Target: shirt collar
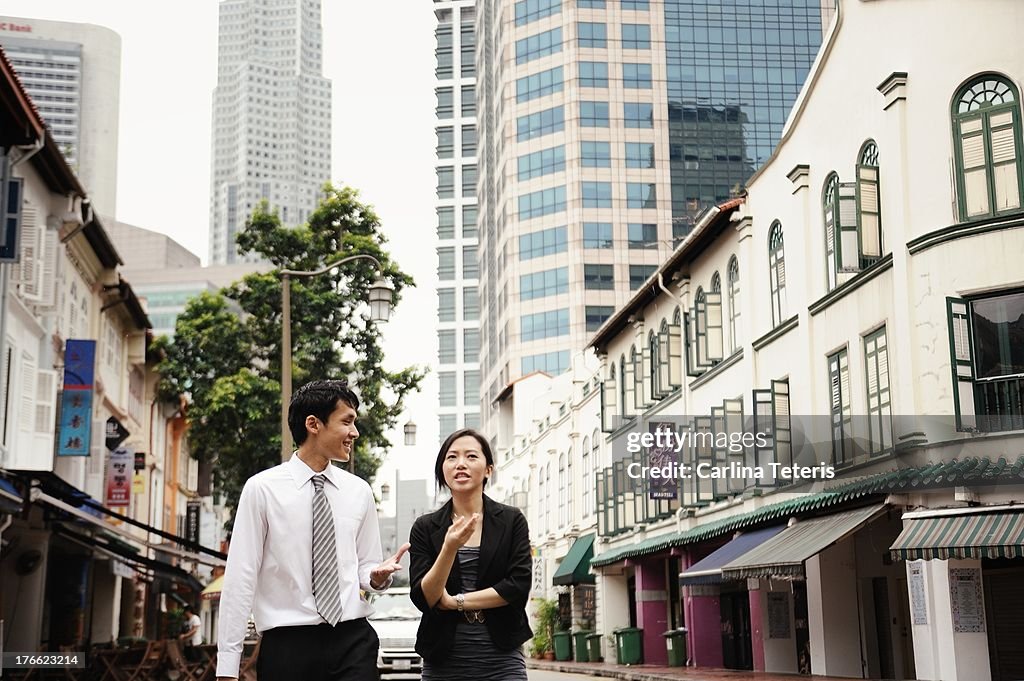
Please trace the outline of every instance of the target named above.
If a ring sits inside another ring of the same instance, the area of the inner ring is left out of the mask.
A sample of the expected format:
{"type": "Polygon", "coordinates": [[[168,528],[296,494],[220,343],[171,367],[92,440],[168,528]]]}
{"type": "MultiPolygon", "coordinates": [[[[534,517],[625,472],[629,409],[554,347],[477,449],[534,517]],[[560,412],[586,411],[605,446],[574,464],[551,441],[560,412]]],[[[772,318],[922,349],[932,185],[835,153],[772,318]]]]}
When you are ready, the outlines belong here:
{"type": "MultiPolygon", "coordinates": [[[[297,488],[301,488],[305,484],[311,480],[313,476],[319,474],[311,468],[298,457],[297,453],[293,453],[287,464],[290,473],[297,488]]],[[[341,473],[337,467],[329,463],[326,469],[322,472],[329,481],[336,487],[340,488],[340,482],[339,477],[341,473]]]]}

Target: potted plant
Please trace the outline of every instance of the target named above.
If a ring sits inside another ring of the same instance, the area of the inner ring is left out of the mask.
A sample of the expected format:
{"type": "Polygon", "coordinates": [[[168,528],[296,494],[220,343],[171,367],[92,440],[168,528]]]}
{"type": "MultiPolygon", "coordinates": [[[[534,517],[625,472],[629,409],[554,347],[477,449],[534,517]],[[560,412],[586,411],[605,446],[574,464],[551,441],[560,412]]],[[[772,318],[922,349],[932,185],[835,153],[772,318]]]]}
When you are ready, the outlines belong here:
{"type": "Polygon", "coordinates": [[[536,659],[543,659],[546,652],[550,649],[551,645],[550,640],[542,629],[535,632],[532,642],[531,649],[531,655],[536,659]]]}
{"type": "Polygon", "coordinates": [[[559,620],[558,602],[553,599],[540,599],[537,604],[536,614],[538,626],[537,629],[543,633],[543,637],[544,647],[543,652],[545,659],[554,660],[553,639],[559,620]]]}

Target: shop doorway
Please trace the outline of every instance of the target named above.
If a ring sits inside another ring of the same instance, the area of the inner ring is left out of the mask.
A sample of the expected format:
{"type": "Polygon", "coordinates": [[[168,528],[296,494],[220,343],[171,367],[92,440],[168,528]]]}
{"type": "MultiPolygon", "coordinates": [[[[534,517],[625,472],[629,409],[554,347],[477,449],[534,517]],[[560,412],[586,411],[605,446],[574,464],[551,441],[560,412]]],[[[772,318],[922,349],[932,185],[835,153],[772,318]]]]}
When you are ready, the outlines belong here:
{"type": "Polygon", "coordinates": [[[993,681],[1013,681],[1024,678],[1024,649],[1021,645],[1021,633],[1024,629],[1024,559],[1004,559],[996,560],[984,559],[982,565],[990,661],[993,681]]]}
{"type": "Polygon", "coordinates": [[[742,589],[730,588],[724,584],[720,596],[721,631],[724,668],[741,670],[753,670],[753,665],[750,608],[748,590],[742,589]]]}
{"type": "Polygon", "coordinates": [[[797,668],[799,674],[811,675],[811,656],[808,617],[806,582],[802,580],[792,581],[794,605],[794,631],[797,656],[797,668]]]}

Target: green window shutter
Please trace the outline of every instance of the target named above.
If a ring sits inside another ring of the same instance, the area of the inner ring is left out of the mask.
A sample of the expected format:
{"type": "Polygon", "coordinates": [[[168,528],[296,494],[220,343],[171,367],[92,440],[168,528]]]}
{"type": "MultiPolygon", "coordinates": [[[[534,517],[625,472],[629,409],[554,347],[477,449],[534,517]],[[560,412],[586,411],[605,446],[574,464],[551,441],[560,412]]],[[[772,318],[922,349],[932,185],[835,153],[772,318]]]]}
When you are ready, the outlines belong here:
{"type": "Polygon", "coordinates": [[[793,464],[792,447],[792,431],[790,415],[790,388],[788,380],[779,381],[773,380],[771,386],[774,428],[774,440],[775,458],[782,466],[789,466],[793,464]]]}
{"type": "Polygon", "coordinates": [[[990,181],[986,156],[983,117],[979,115],[961,118],[959,122],[960,137],[959,144],[962,163],[962,201],[967,218],[989,215],[990,211],[989,190],[990,181]]]}
{"type": "Polygon", "coordinates": [[[892,434],[890,392],[888,369],[888,351],[886,329],[882,329],[866,337],[864,342],[867,379],[867,393],[870,454],[875,455],[883,453],[892,446],[892,434]]]}
{"type": "Polygon", "coordinates": [[[753,433],[764,435],[765,444],[761,445],[756,440],[753,449],[753,465],[763,467],[765,472],[764,486],[774,486],[778,484],[773,475],[773,471],[770,464],[776,461],[774,442],[775,434],[772,393],[771,389],[756,389],[752,391],[753,413],[753,433]]]}
{"type": "Polygon", "coordinates": [[[613,365],[608,378],[602,383],[601,400],[602,430],[607,433],[615,431],[615,419],[618,415],[616,408],[616,379],[613,365]]]}
{"type": "Polygon", "coordinates": [[[668,349],[667,353],[668,357],[668,384],[675,388],[681,387],[682,383],[682,342],[680,324],[673,324],[668,327],[668,341],[666,346],[668,349]]]}
{"type": "Polygon", "coordinates": [[[948,321],[949,342],[956,427],[957,431],[976,431],[978,427],[975,402],[973,359],[973,341],[969,315],[969,304],[963,299],[947,296],[946,301],[948,321]]]}
{"type": "Polygon", "coordinates": [[[848,352],[843,350],[828,358],[829,372],[830,407],[830,417],[832,441],[832,463],[837,466],[841,466],[852,463],[853,457],[851,434],[851,415],[848,352]]]}
{"type": "Polygon", "coordinates": [[[839,183],[838,188],[838,236],[837,245],[838,269],[842,272],[847,273],[859,271],[859,266],[857,192],[857,183],[839,183]]]}
{"type": "Polygon", "coordinates": [[[693,457],[694,483],[696,491],[696,499],[698,504],[708,504],[716,499],[714,479],[699,479],[696,475],[697,466],[701,464],[714,465],[714,451],[711,434],[713,434],[712,425],[712,418],[707,416],[694,417],[692,432],[696,437],[692,443],[693,457]]]}
{"type": "Polygon", "coordinates": [[[697,359],[698,354],[697,349],[698,344],[697,337],[697,324],[695,311],[692,307],[685,315],[685,320],[687,335],[687,342],[686,346],[687,354],[687,375],[693,377],[700,376],[702,372],[697,359]]]}
{"type": "Polygon", "coordinates": [[[1015,110],[1007,110],[988,115],[993,187],[995,212],[999,213],[1020,208],[1021,198],[1019,170],[1017,139],[1015,120],[1017,114],[1015,110]]]}
{"type": "Polygon", "coordinates": [[[705,296],[698,296],[695,301],[693,311],[694,318],[696,321],[696,358],[697,368],[702,372],[711,366],[708,350],[708,328],[707,305],[705,296]]]}
{"type": "MultiPolygon", "coordinates": [[[[740,438],[744,432],[743,411],[743,403],[741,399],[728,399],[723,402],[724,420],[724,432],[728,434],[730,445],[733,441],[732,435],[737,433],[740,438]]],[[[730,494],[742,493],[746,488],[755,486],[758,480],[747,480],[737,477],[730,477],[727,482],[730,494]]],[[[733,451],[734,447],[726,446],[725,460],[742,466],[746,464],[746,453],[745,448],[737,447],[738,451],[733,451]]]]}
{"type": "Polygon", "coordinates": [[[705,294],[705,304],[706,352],[709,365],[724,360],[724,338],[722,296],[721,292],[710,292],[705,294]]]}
{"type": "Polygon", "coordinates": [[[659,355],[656,369],[658,380],[658,398],[661,398],[671,393],[673,385],[673,378],[671,370],[672,360],[672,340],[670,332],[670,327],[667,323],[663,323],[658,334],[658,343],[659,355]]]}
{"type": "MultiPolygon", "coordinates": [[[[716,438],[712,448],[715,466],[725,465],[727,461],[728,448],[718,435],[726,432],[725,408],[720,406],[712,406],[710,410],[711,416],[711,431],[716,438]]],[[[731,493],[730,484],[730,479],[712,479],[713,496],[717,499],[726,497],[731,493]]]]}
{"type": "Polygon", "coordinates": [[[856,169],[857,175],[857,210],[860,228],[859,233],[860,242],[859,246],[861,263],[861,267],[866,267],[881,258],[883,248],[880,215],[879,184],[879,168],[871,166],[858,165],[856,169]]]}
{"type": "MultiPolygon", "coordinates": [[[[838,260],[836,250],[836,202],[837,192],[831,185],[826,188],[823,206],[825,233],[826,261],[826,278],[827,290],[831,291],[837,284],[838,260]]],[[[829,182],[838,182],[833,175],[829,182]]]]}

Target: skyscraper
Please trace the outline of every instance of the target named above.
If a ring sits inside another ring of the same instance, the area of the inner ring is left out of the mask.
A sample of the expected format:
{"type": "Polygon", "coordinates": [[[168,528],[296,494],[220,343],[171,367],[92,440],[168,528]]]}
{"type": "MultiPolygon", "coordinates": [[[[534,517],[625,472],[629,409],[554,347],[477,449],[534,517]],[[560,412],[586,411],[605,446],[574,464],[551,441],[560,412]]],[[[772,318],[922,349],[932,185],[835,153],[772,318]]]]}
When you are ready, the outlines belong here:
{"type": "Polygon", "coordinates": [[[218,60],[218,82],[213,94],[213,138],[212,142],[210,260],[214,265],[256,260],[253,256],[238,256],[235,238],[254,208],[265,198],[288,226],[303,224],[318,203],[322,184],[331,177],[331,82],[322,75],[321,0],[222,0],[220,6],[218,60]]]}
{"type": "Polygon", "coordinates": [[[96,25],[0,16],[0,42],[26,90],[68,162],[89,194],[94,210],[106,216],[114,216],[116,209],[116,199],[121,52],[121,37],[110,29],[96,25]]]}
{"type": "Polygon", "coordinates": [[[580,348],[610,314],[631,297],[688,232],[700,210],[741,190],[744,182],[770,154],[821,41],[822,0],[487,0],[477,8],[478,79],[481,345],[483,429],[492,437],[501,435],[500,403],[515,379],[536,370],[559,373],[568,366],[570,353],[580,348]]]}
{"type": "Polygon", "coordinates": [[[439,287],[438,292],[439,432],[442,439],[458,427],[475,427],[479,425],[480,383],[479,355],[480,343],[479,319],[477,209],[476,57],[475,0],[435,0],[436,29],[437,123],[437,218],[439,287]]]}

